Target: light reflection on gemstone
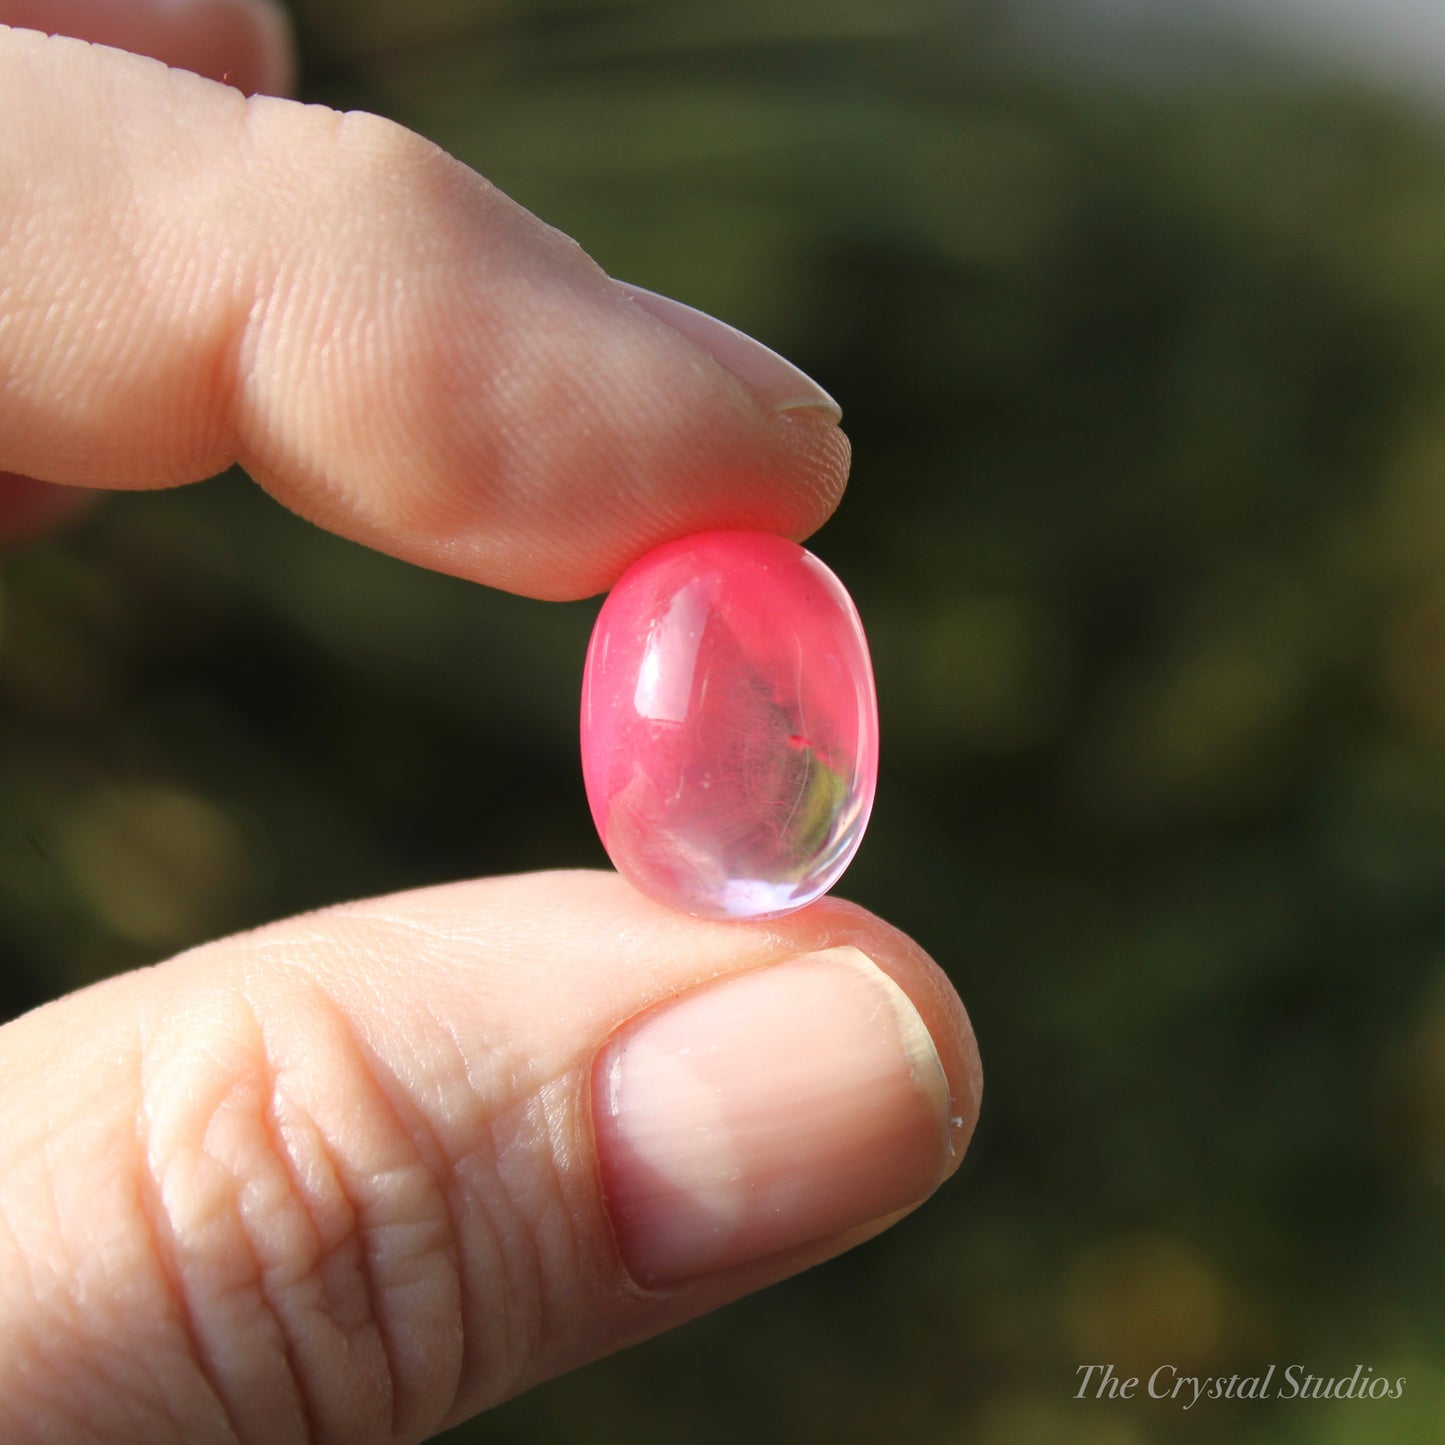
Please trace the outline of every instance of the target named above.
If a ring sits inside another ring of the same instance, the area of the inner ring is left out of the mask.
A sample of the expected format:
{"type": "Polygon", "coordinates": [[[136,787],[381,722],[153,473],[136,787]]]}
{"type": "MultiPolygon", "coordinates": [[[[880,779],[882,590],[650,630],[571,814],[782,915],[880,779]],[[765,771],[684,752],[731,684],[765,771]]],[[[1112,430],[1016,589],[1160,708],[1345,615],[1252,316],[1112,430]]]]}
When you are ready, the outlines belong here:
{"type": "Polygon", "coordinates": [[[656,721],[683,722],[688,715],[690,694],[696,669],[696,655],[707,619],[707,602],[696,587],[684,587],[669,603],[665,615],[650,628],[639,671],[633,706],[639,716],[656,721]]]}
{"type": "Polygon", "coordinates": [[[822,562],[795,544],[771,534],[715,531],[669,543],[635,563],[607,598],[594,629],[583,686],[582,745],[584,774],[595,823],[614,863],[640,890],[688,913],[715,918],[775,917],[811,903],[836,882],[857,849],[871,809],[877,770],[877,714],[871,667],[861,624],[844,588],[822,562]]]}

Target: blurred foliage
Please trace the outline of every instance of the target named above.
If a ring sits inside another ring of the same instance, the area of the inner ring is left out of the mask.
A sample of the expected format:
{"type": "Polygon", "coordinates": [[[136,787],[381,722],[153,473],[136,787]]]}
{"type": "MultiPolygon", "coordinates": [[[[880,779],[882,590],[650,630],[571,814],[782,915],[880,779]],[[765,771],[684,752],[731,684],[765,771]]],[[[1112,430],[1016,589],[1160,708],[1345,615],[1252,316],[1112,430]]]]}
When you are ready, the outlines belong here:
{"type": "MultiPolygon", "coordinates": [[[[844,401],[857,458],[850,497],[815,545],[853,588],[876,648],[886,758],[874,826],[843,890],[913,932],[948,967],[972,1010],[990,1075],[984,1120],[961,1176],[928,1209],[868,1248],[706,1321],[543,1388],[448,1438],[874,1442],[1427,1441],[1445,1416],[1445,1232],[1445,135],[1379,96],[1191,51],[1169,66],[1083,63],[1003,3],[825,0],[307,0],[298,13],[314,98],[384,112],[430,135],[581,242],[611,271],[720,313],[791,354],[844,401]],[[1291,1363],[1346,1376],[1361,1362],[1409,1383],[1398,1404],[1097,1405],[1073,1400],[1079,1363],[1217,1372],[1291,1363]]],[[[231,476],[196,489],[111,502],[63,538],[5,559],[0,647],[0,988],[8,1012],[215,933],[335,899],[473,873],[601,861],[574,757],[577,683],[594,605],[549,608],[426,575],[310,530],[231,476]]]]}

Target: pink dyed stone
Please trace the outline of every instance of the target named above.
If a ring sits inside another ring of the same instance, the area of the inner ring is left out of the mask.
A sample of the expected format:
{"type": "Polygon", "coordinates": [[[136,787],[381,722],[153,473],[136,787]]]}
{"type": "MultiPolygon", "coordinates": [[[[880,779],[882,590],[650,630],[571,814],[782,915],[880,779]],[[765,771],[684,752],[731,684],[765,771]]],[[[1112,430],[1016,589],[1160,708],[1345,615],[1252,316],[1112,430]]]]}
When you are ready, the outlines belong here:
{"type": "Polygon", "coordinates": [[[581,729],[583,771],[593,818],[614,865],[639,890],[681,911],[713,919],[757,919],[789,913],[817,899],[839,879],[861,841],[875,793],[878,750],[877,704],[869,655],[859,616],[842,584],[821,561],[791,541],[767,533],[711,531],[663,545],[630,567],[606,599],[594,627],[584,675],[581,729]]]}

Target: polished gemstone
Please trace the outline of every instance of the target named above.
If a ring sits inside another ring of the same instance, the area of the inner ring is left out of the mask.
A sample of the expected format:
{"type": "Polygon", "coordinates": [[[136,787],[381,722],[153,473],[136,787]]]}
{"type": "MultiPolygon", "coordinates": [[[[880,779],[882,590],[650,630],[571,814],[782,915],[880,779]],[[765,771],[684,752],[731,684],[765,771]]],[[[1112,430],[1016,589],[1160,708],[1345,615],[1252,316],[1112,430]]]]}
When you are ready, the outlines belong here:
{"type": "Polygon", "coordinates": [[[836,882],[856,852],[868,819],[876,786],[878,739],[876,696],[867,645],[858,614],[840,581],[820,560],[795,543],[771,534],[723,531],[694,535],[659,547],[630,567],[606,599],[592,635],[584,676],[581,729],[583,770],[592,816],[613,863],[639,890],[688,914],[719,919],[765,918],[791,912],[817,899],[836,882]]]}

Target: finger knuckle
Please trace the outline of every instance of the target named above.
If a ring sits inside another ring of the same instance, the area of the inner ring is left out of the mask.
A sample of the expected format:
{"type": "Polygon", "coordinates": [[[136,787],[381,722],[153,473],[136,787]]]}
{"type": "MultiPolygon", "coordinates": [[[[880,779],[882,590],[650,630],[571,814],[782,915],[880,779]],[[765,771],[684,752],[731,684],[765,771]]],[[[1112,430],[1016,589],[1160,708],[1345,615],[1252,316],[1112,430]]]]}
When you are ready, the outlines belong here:
{"type": "Polygon", "coordinates": [[[424,1434],[455,1397],[461,1361],[460,1277],[447,1167],[420,1129],[406,1127],[368,1052],[333,1004],[312,996],[282,1022],[232,1002],[204,1033],[204,1043],[173,1047],[146,1098],[144,1151],[150,1194],[147,1211],[158,1254],[174,1284],[194,1355],[242,1440],[371,1441],[424,1434]]]}

